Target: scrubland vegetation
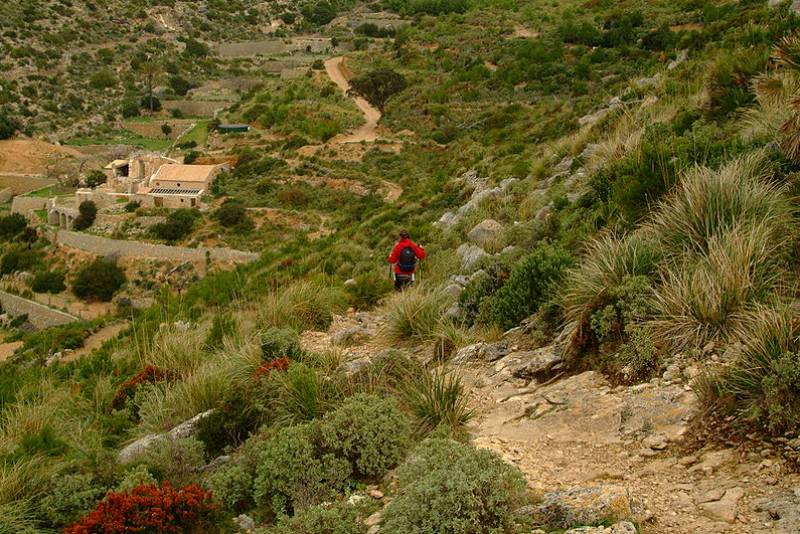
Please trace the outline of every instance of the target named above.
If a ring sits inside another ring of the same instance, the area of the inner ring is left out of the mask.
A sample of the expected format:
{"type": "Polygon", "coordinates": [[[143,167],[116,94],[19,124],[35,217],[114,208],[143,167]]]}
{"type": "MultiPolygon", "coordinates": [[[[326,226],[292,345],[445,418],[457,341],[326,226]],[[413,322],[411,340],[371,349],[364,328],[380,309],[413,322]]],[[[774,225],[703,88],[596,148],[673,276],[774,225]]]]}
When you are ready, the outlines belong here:
{"type": "MultiPolygon", "coordinates": [[[[520,326],[539,345],[554,343],[568,358],[567,372],[597,369],[619,384],[647,381],[681,353],[702,360],[706,346],[739,347],[724,365],[709,364],[695,388],[713,421],[724,420],[739,434],[797,437],[800,406],[797,316],[797,194],[800,171],[797,110],[800,18],[785,5],[769,9],[766,2],[554,2],[389,1],[384,6],[411,21],[349,53],[353,73],[391,72],[403,77],[403,88],[384,101],[382,124],[392,132],[411,130],[398,153],[371,148],[356,162],[298,152],[360,124],[357,109],[319,73],[252,90],[229,112],[276,134],[266,145],[237,148],[238,165],[215,182],[211,196],[220,203],[206,221],[176,210],[150,236],[174,243],[214,228],[226,243],[261,251],[260,260],[228,272],[213,272],[178,295],[164,288],[151,308],[128,312],[131,322],[124,334],[75,362],[44,366],[49,353],[82,345],[87,324],[19,335],[25,344],[0,370],[0,532],[99,532],[118,520],[129,526],[183,532],[235,532],[233,518],[247,512],[265,533],[367,533],[364,520],[379,509],[377,500],[347,501],[373,486],[394,497],[381,513],[381,533],[530,532],[532,527],[516,510],[534,501],[518,469],[468,442],[471,412],[463,383],[445,365],[458,348],[520,326]],[[339,349],[304,350],[299,337],[305,331],[325,331],[349,307],[372,311],[384,321],[378,342],[387,349],[356,370],[343,366],[339,349]],[[402,227],[429,251],[414,288],[392,295],[382,260],[402,227]],[[332,232],[313,238],[253,222],[258,213],[245,208],[273,209],[326,221],[332,232]],[[168,430],[200,414],[195,436],[164,440],[133,458],[118,455],[128,442],[168,430]],[[502,227],[470,266],[455,252],[476,225],[491,218],[502,227]],[[176,510],[164,524],[139,525],[139,513],[167,503],[176,510]],[[383,179],[404,188],[394,203],[377,193],[383,179]],[[327,187],[324,181],[348,179],[364,187],[358,191],[327,187]],[[436,223],[446,211],[457,215],[451,224],[436,223]],[[472,199],[497,185],[501,192],[472,199]],[[463,291],[449,291],[462,276],[463,291]]],[[[18,216],[0,217],[1,272],[31,271],[33,291],[57,291],[68,285],[80,296],[108,301],[126,281],[113,263],[98,259],[75,276],[49,275],[45,245],[18,216]]],[[[177,60],[181,77],[190,66],[213,76],[218,66],[197,40],[215,42],[259,24],[267,13],[244,2],[214,2],[177,60]]],[[[287,25],[317,29],[352,7],[348,2],[318,2],[279,10],[287,25]]],[[[35,45],[10,56],[45,68],[54,60],[35,45]]],[[[113,58],[107,74],[91,76],[93,88],[111,94],[116,70],[113,58]]],[[[24,2],[0,8],[0,14],[43,21],[24,2]]],[[[18,51],[27,30],[4,30],[2,47],[18,51]]],[[[0,103],[24,116],[26,103],[6,88],[0,103]]],[[[130,17],[159,3],[130,1],[130,17]]],[[[59,2],[51,10],[73,13],[77,8],[59,2]]]]}

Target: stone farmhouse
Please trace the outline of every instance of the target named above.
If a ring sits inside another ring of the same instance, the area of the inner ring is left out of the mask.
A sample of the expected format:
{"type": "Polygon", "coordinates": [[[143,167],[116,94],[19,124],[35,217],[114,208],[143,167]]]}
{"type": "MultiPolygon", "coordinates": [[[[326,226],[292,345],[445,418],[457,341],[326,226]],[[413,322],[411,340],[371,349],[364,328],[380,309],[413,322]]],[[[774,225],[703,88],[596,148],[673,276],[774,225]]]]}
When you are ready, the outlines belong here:
{"type": "Polygon", "coordinates": [[[202,207],[202,196],[207,192],[214,180],[221,172],[229,170],[230,166],[226,163],[214,165],[187,165],[176,160],[155,154],[144,154],[125,160],[116,160],[109,163],[104,169],[107,179],[106,183],[93,189],[79,189],[76,195],[78,204],[86,200],[92,200],[100,207],[111,205],[121,198],[138,202],[144,207],[164,207],[171,208],[202,207]]]}

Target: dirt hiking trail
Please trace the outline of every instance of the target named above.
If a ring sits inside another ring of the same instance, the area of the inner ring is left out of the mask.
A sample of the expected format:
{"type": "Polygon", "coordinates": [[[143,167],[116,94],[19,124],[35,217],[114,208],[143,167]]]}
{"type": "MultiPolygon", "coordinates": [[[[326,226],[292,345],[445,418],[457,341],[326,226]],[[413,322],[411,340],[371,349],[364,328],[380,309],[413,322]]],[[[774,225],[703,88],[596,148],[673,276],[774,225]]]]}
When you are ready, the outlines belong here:
{"type": "MultiPolygon", "coordinates": [[[[473,344],[458,351],[447,366],[461,377],[474,417],[467,428],[476,446],[491,449],[521,470],[534,494],[541,496],[596,492],[601,498],[584,504],[590,508],[600,502],[620,504],[622,513],[639,524],[641,534],[767,534],[800,532],[800,477],[779,453],[782,444],[760,443],[715,445],[690,431],[691,421],[700,408],[690,383],[696,375],[696,363],[685,361],[685,368],[670,366],[661,378],[630,386],[613,386],[600,374],[592,371],[576,374],[555,371],[558,361],[553,347],[527,348],[525,335],[508,334],[499,342],[473,344]],[[687,440],[698,440],[699,447],[688,447],[687,440]]],[[[336,317],[327,332],[305,332],[301,344],[309,350],[336,350],[342,359],[341,368],[347,373],[356,372],[388,348],[379,339],[384,320],[378,312],[352,312],[336,317]]],[[[410,351],[408,355],[428,363],[433,353],[430,346],[420,346],[410,351]]],[[[585,532],[613,532],[602,527],[585,532]]]]}
{"type": "Polygon", "coordinates": [[[360,96],[356,96],[349,93],[351,86],[349,82],[351,75],[346,64],[346,57],[338,56],[325,61],[326,72],[330,78],[346,95],[351,97],[364,116],[366,122],[351,133],[337,135],[328,142],[334,144],[369,142],[374,142],[378,139],[377,126],[381,116],[380,111],[360,96]]]}

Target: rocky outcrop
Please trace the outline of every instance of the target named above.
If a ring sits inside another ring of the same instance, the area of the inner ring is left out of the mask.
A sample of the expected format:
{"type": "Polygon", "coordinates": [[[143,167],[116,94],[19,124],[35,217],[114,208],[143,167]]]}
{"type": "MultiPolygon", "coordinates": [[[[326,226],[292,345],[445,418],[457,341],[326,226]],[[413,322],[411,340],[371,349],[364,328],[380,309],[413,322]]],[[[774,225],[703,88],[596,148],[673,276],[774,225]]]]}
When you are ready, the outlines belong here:
{"type": "Polygon", "coordinates": [[[601,523],[607,521],[634,520],[631,500],[626,489],[618,486],[603,486],[591,488],[577,488],[545,494],[540,503],[520,509],[520,513],[530,517],[535,523],[547,525],[553,528],[568,528],[578,525],[588,525],[601,523]]]}
{"type": "Polygon", "coordinates": [[[737,505],[739,501],[744,495],[744,490],[740,487],[736,487],[725,490],[714,490],[699,498],[698,506],[709,518],[717,520],[732,523],[736,520],[737,514],[737,505]]]}
{"type": "Polygon", "coordinates": [[[143,437],[131,443],[118,452],[118,461],[123,464],[131,461],[140,456],[156,443],[165,440],[176,440],[191,437],[197,432],[197,425],[200,420],[210,415],[215,410],[210,410],[201,413],[175,427],[168,432],[159,434],[151,434],[143,437]]]}
{"type": "Polygon", "coordinates": [[[469,200],[454,212],[447,212],[442,215],[436,225],[446,229],[450,228],[460,222],[463,216],[476,208],[486,200],[499,197],[506,193],[511,186],[518,181],[516,178],[508,178],[502,181],[496,187],[488,187],[486,180],[479,177],[476,171],[470,170],[458,179],[466,189],[472,189],[473,191],[469,200]]]}
{"type": "Polygon", "coordinates": [[[503,341],[495,343],[487,343],[483,342],[466,346],[458,350],[452,361],[455,363],[461,364],[470,362],[474,363],[479,362],[492,362],[504,357],[511,351],[510,343],[503,341]]]}
{"type": "Polygon", "coordinates": [[[494,242],[502,235],[503,227],[500,223],[493,219],[486,219],[475,226],[468,232],[467,236],[470,241],[480,246],[484,246],[494,242]]]}
{"type": "Polygon", "coordinates": [[[465,244],[460,245],[456,251],[457,255],[460,257],[462,270],[467,271],[471,269],[480,259],[489,255],[481,248],[471,244],[463,243],[465,244]]]}

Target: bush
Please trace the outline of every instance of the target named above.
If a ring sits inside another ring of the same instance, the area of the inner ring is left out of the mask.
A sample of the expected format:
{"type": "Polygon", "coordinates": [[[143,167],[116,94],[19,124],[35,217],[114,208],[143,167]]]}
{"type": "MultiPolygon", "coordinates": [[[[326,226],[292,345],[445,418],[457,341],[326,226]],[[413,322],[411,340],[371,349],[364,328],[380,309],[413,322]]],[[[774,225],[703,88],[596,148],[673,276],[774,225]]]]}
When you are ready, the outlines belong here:
{"type": "Polygon", "coordinates": [[[557,285],[563,277],[567,269],[573,265],[573,259],[568,253],[552,246],[543,246],[522,260],[513,270],[506,284],[490,298],[488,310],[488,321],[505,329],[510,329],[535,312],[539,306],[552,296],[557,285]]]}
{"type": "Polygon", "coordinates": [[[342,310],[346,305],[346,295],[338,288],[329,284],[311,281],[296,281],[285,289],[268,293],[262,302],[259,311],[262,322],[267,326],[283,328],[291,328],[297,331],[314,330],[327,330],[333,320],[334,311],[342,310]]]}
{"type": "Polygon", "coordinates": [[[387,276],[374,271],[370,271],[356,276],[353,284],[345,287],[350,297],[350,301],[353,306],[358,309],[367,309],[373,307],[379,303],[382,298],[391,292],[393,285],[387,276]]]}
{"type": "Polygon", "coordinates": [[[106,489],[96,484],[90,474],[69,474],[54,477],[49,483],[47,493],[39,500],[39,509],[42,516],[52,527],[62,528],[76,521],[83,515],[91,510],[106,493],[106,489]]]}
{"type": "Polygon", "coordinates": [[[79,214],[73,222],[73,228],[76,230],[83,230],[89,228],[94,224],[98,210],[96,205],[93,201],[85,200],[79,206],[79,214]]]}
{"type": "Polygon", "coordinates": [[[27,219],[22,214],[16,213],[0,217],[0,240],[7,241],[11,240],[18,236],[27,226],[27,219]]]}
{"type": "Polygon", "coordinates": [[[353,473],[363,477],[377,478],[394,466],[403,458],[410,444],[410,427],[405,417],[394,399],[360,394],[346,400],[340,407],[324,416],[319,425],[320,442],[324,449],[349,460],[353,473]]]}
{"type": "Polygon", "coordinates": [[[126,203],[124,207],[125,211],[129,213],[133,213],[134,212],[141,207],[141,203],[138,201],[133,201],[126,203]]]}
{"type": "Polygon", "coordinates": [[[0,274],[5,275],[20,271],[25,271],[30,270],[41,265],[42,261],[39,251],[15,248],[12,248],[1,257],[0,262],[0,274]]]}
{"type": "Polygon", "coordinates": [[[153,485],[140,485],[127,492],[109,492],[93,511],[86,515],[79,521],[64,530],[64,534],[92,534],[98,532],[153,532],[170,533],[193,532],[219,532],[214,521],[215,509],[212,503],[210,493],[195,485],[175,489],[166,482],[159,486],[153,485]]]}
{"type": "Polygon", "coordinates": [[[247,214],[245,206],[241,202],[234,200],[227,200],[216,211],[214,215],[221,225],[228,228],[237,226],[243,223],[247,220],[247,214]]]}
{"type": "Polygon", "coordinates": [[[316,370],[302,363],[293,363],[286,372],[268,374],[264,386],[270,395],[270,401],[266,409],[270,409],[277,420],[290,424],[313,420],[320,416],[328,410],[334,397],[338,393],[335,389],[335,384],[325,380],[316,370]]]}
{"type": "Polygon", "coordinates": [[[467,406],[467,401],[460,378],[444,371],[434,371],[422,370],[421,374],[409,381],[404,391],[404,399],[414,417],[417,419],[418,432],[425,433],[432,431],[438,427],[443,426],[457,432],[462,430],[472,417],[472,413],[467,406]]]}
{"type": "Polygon", "coordinates": [[[241,459],[237,459],[224,465],[213,473],[208,480],[208,484],[211,489],[216,500],[220,502],[229,510],[235,513],[242,513],[254,507],[253,494],[254,471],[241,459]]]}
{"type": "Polygon", "coordinates": [[[277,328],[273,327],[267,329],[259,334],[259,340],[264,360],[270,360],[275,358],[286,357],[293,360],[301,358],[303,353],[300,343],[299,336],[295,330],[284,328],[277,328]]]}
{"type": "Polygon", "coordinates": [[[37,293],[45,293],[58,294],[66,289],[65,282],[65,274],[60,271],[38,271],[31,282],[31,289],[37,293]]]}
{"type": "Polygon", "coordinates": [[[114,489],[117,492],[129,492],[134,488],[141,485],[156,485],[157,481],[144,464],[139,464],[125,471],[120,481],[114,489]]]}
{"type": "Polygon", "coordinates": [[[99,170],[93,170],[86,176],[85,181],[88,187],[94,188],[102,184],[106,183],[107,177],[103,171],[99,170]]]}
{"type": "Polygon", "coordinates": [[[257,429],[260,422],[260,415],[253,402],[253,392],[242,386],[234,386],[215,410],[209,415],[198,421],[196,437],[204,444],[206,453],[210,457],[216,457],[223,453],[229,448],[234,448],[240,445],[257,429]]]}
{"type": "Polygon", "coordinates": [[[444,439],[427,439],[415,450],[409,460],[397,470],[399,481],[398,493],[384,511],[381,530],[387,532],[468,532],[476,534],[487,534],[499,532],[513,532],[519,519],[513,512],[527,502],[527,484],[517,468],[507,463],[488,450],[444,439]]]}
{"type": "Polygon", "coordinates": [[[209,331],[204,344],[207,350],[216,350],[223,347],[225,339],[230,337],[238,332],[238,326],[235,318],[229,313],[219,312],[214,315],[211,328],[209,331]]]}
{"type": "Polygon", "coordinates": [[[197,210],[184,208],[175,210],[170,212],[165,223],[159,223],[152,226],[150,231],[158,238],[171,242],[177,241],[185,237],[190,234],[194,225],[194,220],[201,216],[197,210]]]}
{"type": "Polygon", "coordinates": [[[10,110],[4,108],[0,108],[0,140],[8,139],[14,136],[22,127],[16,118],[12,116],[10,110]]]}
{"type": "Polygon", "coordinates": [[[363,523],[363,518],[369,514],[363,510],[363,506],[338,502],[329,506],[319,505],[302,510],[292,517],[284,516],[280,517],[276,525],[265,529],[257,530],[258,534],[366,534],[368,528],[363,523]]]}
{"type": "Polygon", "coordinates": [[[254,485],[254,496],[256,504],[269,506],[274,513],[289,512],[315,504],[334,496],[336,492],[343,490],[352,470],[348,462],[329,453],[321,453],[313,442],[312,435],[313,429],[309,424],[282,428],[263,444],[259,454],[254,485]]]}
{"type": "Polygon", "coordinates": [[[123,270],[113,261],[102,258],[97,258],[92,262],[79,269],[72,283],[73,292],[80,298],[87,300],[95,299],[104,302],[109,302],[117,291],[127,282],[127,278],[123,270]]]}

